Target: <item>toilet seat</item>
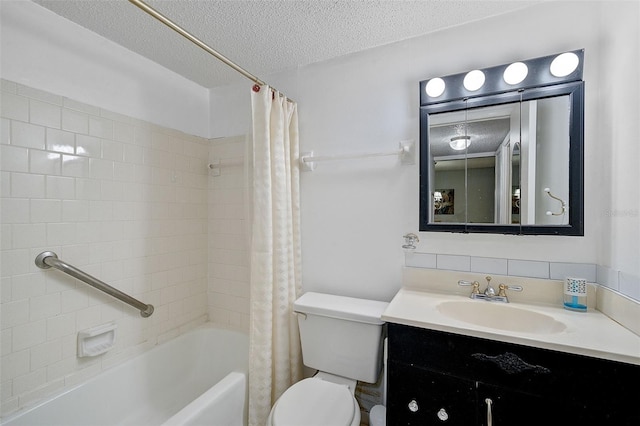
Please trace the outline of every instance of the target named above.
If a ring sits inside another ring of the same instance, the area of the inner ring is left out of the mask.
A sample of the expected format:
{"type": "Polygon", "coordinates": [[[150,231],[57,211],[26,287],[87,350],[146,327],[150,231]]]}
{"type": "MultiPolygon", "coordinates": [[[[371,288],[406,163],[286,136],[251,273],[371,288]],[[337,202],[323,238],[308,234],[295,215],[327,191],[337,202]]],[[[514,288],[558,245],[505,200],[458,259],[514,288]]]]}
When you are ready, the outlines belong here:
{"type": "Polygon", "coordinates": [[[270,417],[270,426],[345,426],[358,425],[360,421],[360,413],[358,404],[347,386],[309,377],[295,384],[285,391],[273,407],[270,417]]]}

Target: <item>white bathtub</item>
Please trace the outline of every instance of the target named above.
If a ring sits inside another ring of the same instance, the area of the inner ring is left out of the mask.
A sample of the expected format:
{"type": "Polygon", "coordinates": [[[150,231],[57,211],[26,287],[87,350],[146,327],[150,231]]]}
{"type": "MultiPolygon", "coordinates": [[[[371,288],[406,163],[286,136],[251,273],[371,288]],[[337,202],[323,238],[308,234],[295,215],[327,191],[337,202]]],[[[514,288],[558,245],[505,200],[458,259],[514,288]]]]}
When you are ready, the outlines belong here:
{"type": "Polygon", "coordinates": [[[246,424],[247,377],[248,357],[248,337],[244,334],[217,328],[207,324],[160,345],[141,355],[102,373],[98,376],[31,409],[16,414],[1,425],[83,425],[189,425],[242,426],[246,424]]]}

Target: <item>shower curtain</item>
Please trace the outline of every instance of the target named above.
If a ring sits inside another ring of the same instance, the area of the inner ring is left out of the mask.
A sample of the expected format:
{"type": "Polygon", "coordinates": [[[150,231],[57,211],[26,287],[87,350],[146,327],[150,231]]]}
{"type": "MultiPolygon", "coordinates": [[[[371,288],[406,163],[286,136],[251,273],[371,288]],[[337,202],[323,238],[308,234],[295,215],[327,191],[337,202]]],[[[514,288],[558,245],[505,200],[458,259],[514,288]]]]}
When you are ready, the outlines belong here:
{"type": "Polygon", "coordinates": [[[249,426],[264,426],[273,403],[291,385],[302,377],[302,367],[298,328],[292,305],[301,292],[301,260],[299,214],[299,169],[298,126],[297,105],[266,86],[255,85],[252,94],[253,140],[254,171],[253,176],[253,209],[251,257],[250,306],[249,426]]]}

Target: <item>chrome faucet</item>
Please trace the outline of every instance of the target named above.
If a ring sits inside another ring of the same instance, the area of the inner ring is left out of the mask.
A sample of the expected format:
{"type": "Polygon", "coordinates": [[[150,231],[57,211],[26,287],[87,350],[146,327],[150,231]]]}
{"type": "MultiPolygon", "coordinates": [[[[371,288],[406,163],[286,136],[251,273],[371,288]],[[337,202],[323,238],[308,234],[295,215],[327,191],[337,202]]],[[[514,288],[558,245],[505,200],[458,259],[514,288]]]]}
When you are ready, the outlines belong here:
{"type": "Polygon", "coordinates": [[[487,282],[487,286],[484,291],[483,294],[486,296],[490,297],[494,297],[496,294],[495,289],[492,287],[490,282],[491,282],[492,277],[490,276],[486,276],[485,278],[487,282]]]}
{"type": "Polygon", "coordinates": [[[458,285],[463,286],[471,286],[472,288],[470,298],[475,299],[479,299],[489,301],[494,301],[498,302],[509,303],[508,296],[507,298],[506,290],[520,291],[524,290],[522,286],[512,285],[506,285],[501,283],[498,287],[499,290],[497,295],[495,289],[491,285],[492,276],[486,276],[487,286],[484,291],[480,292],[480,284],[477,280],[472,282],[463,280],[458,280],[458,285]]]}

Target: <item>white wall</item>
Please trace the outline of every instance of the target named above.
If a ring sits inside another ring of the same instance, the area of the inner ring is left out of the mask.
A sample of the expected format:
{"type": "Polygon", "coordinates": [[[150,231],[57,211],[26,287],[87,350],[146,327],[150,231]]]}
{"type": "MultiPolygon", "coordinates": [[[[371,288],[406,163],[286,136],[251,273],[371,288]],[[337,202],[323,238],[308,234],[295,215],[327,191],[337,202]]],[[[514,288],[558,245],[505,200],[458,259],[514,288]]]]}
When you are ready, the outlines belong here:
{"type": "MultiPolygon", "coordinates": [[[[392,150],[400,140],[418,139],[418,81],[434,77],[585,47],[586,112],[585,137],[585,237],[476,235],[437,233],[420,233],[420,252],[559,262],[599,264],[604,283],[640,299],[638,187],[638,150],[637,137],[634,128],[638,115],[638,45],[638,2],[549,2],[520,11],[340,58],[264,79],[299,102],[301,150],[325,154],[392,150]],[[623,61],[626,65],[612,67],[615,61],[623,61]]],[[[316,171],[302,175],[303,284],[306,290],[317,290],[389,300],[401,284],[402,235],[418,229],[418,166],[400,166],[390,158],[319,165],[316,171]]],[[[211,128],[215,135],[227,135],[251,125],[238,123],[234,109],[218,110],[212,121],[221,124],[211,128]],[[233,118],[233,128],[225,127],[226,114],[233,118]]],[[[235,93],[230,87],[212,91],[213,96],[245,96],[250,84],[235,93]]]]}
{"type": "Polygon", "coordinates": [[[0,72],[3,78],[55,94],[63,94],[71,99],[91,104],[100,98],[100,106],[109,110],[199,136],[209,137],[209,90],[202,87],[110,41],[75,24],[30,1],[2,1],[0,7],[1,15],[1,65],[0,72]]]}

